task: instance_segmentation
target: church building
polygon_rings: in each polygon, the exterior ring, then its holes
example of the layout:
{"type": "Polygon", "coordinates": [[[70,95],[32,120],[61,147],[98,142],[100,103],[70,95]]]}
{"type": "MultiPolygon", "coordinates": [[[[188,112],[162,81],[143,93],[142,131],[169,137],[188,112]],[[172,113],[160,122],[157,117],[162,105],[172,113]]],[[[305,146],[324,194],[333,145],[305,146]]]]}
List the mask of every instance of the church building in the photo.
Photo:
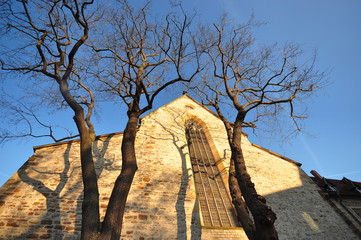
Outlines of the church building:
{"type": "MultiPolygon", "coordinates": [[[[143,117],[140,122],[136,142],[138,169],[128,199],[124,219],[121,239],[127,240],[184,239],[200,240],[225,239],[247,239],[242,227],[237,221],[228,190],[228,172],[230,157],[230,152],[223,122],[212,112],[186,94],[143,117]]],[[[25,163],[0,189],[0,239],[79,239],[81,226],[82,183],[79,150],[80,144],[78,139],[59,143],[34,147],[34,154],[25,163]]],[[[322,194],[322,177],[313,180],[300,168],[301,164],[250,142],[245,133],[242,140],[242,145],[248,170],[259,194],[266,198],[269,205],[277,215],[275,226],[280,239],[322,240],[327,239],[360,239],[360,215],[352,215],[353,222],[349,221],[333,207],[338,204],[337,196],[333,198],[334,205],[322,194]]],[[[122,132],[98,136],[93,146],[94,160],[99,179],[100,205],[101,216],[104,216],[115,179],[119,175],[122,162],[120,149],[122,138],[122,132]]],[[[355,213],[359,213],[361,208],[361,197],[356,194],[352,199],[359,201],[353,208],[355,213]]],[[[350,185],[359,186],[351,181],[350,185]]]]}

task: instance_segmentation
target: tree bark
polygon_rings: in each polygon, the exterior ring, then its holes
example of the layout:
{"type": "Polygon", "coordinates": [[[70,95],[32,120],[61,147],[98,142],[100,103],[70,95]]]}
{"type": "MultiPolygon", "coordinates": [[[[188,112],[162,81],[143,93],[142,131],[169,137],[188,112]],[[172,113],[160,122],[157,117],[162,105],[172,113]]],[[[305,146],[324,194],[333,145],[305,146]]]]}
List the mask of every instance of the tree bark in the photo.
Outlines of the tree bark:
{"type": "Polygon", "coordinates": [[[100,224],[99,203],[99,194],[97,181],[97,177],[93,160],[92,145],[95,139],[95,135],[94,130],[89,130],[85,121],[83,108],[78,104],[69,91],[67,81],[58,81],[60,90],[65,100],[75,113],[73,120],[74,119],[80,135],[80,154],[83,184],[84,188],[82,207],[82,224],[81,239],[88,240],[95,239],[98,232],[100,224]]]}
{"type": "Polygon", "coordinates": [[[121,149],[122,153],[122,169],[120,174],[117,178],[115,182],[113,190],[110,198],[105,217],[102,228],[100,239],[105,240],[120,240],[123,218],[127,198],[137,169],[137,165],[135,151],[135,141],[137,132],[137,128],[139,117],[139,113],[130,113],[126,127],[124,131],[121,149]]]}
{"type": "Polygon", "coordinates": [[[236,176],[237,181],[241,190],[243,197],[253,217],[256,230],[255,237],[256,240],[274,240],[278,239],[278,235],[276,229],[275,231],[274,223],[276,219],[276,214],[272,210],[266,203],[266,199],[262,196],[258,195],[250,176],[247,171],[241,146],[242,128],[242,124],[244,120],[245,113],[241,111],[238,111],[233,131],[233,140],[231,145],[231,149],[232,153],[231,160],[234,164],[236,176]]]}
{"type": "Polygon", "coordinates": [[[236,175],[234,167],[234,163],[231,161],[229,172],[229,185],[233,206],[234,206],[237,213],[237,218],[238,220],[241,224],[248,237],[250,240],[254,240],[255,238],[255,226],[251,217],[248,211],[248,209],[245,202],[244,201],[239,185],[237,181],[236,175]]]}
{"type": "Polygon", "coordinates": [[[81,160],[82,176],[84,188],[84,191],[82,207],[82,224],[81,239],[88,240],[95,239],[96,236],[99,230],[100,223],[99,204],[99,194],[97,181],[97,177],[93,160],[92,145],[94,140],[89,133],[85,133],[80,135],[80,148],[81,160]]]}
{"type": "MultiPolygon", "coordinates": [[[[238,220],[241,224],[249,239],[254,240],[255,238],[255,226],[252,219],[250,215],[246,204],[242,196],[242,192],[241,191],[237,180],[235,170],[234,163],[231,159],[229,170],[229,178],[228,178],[230,193],[232,200],[233,205],[236,211],[238,220]]],[[[212,105],[216,110],[218,115],[221,119],[225,127],[229,144],[231,147],[233,140],[233,133],[231,125],[227,120],[219,108],[218,101],[217,101],[212,105]]]]}

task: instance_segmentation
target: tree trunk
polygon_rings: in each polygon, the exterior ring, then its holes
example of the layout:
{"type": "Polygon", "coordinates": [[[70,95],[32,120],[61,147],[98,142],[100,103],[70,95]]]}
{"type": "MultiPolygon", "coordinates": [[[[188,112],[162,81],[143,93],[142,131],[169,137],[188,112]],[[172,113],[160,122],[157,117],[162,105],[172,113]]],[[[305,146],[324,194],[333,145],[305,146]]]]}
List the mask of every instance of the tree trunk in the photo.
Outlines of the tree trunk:
{"type": "Polygon", "coordinates": [[[80,152],[81,160],[82,176],[84,188],[84,192],[82,206],[82,224],[81,239],[85,240],[89,240],[96,239],[97,234],[99,230],[100,223],[99,204],[99,194],[97,181],[97,177],[93,161],[92,146],[94,139],[88,132],[84,134],[80,134],[80,152]]]}
{"type": "Polygon", "coordinates": [[[81,239],[88,240],[96,239],[95,238],[99,230],[100,221],[99,206],[99,194],[97,181],[97,177],[93,160],[92,145],[95,139],[95,135],[94,130],[89,130],[84,117],[84,111],[71,94],[68,88],[68,84],[66,80],[58,81],[60,91],[63,97],[75,113],[74,118],[80,137],[80,154],[83,184],[84,188],[82,207],[82,224],[81,239]]]}
{"type": "Polygon", "coordinates": [[[231,161],[230,165],[229,174],[229,186],[233,204],[237,213],[237,218],[238,220],[241,224],[248,237],[250,240],[254,240],[255,238],[255,226],[252,219],[249,214],[248,209],[243,199],[241,191],[238,183],[237,180],[234,167],[234,163],[231,161]]]}
{"type": "MultiPolygon", "coordinates": [[[[255,226],[249,212],[246,204],[242,196],[242,193],[239,186],[236,176],[234,164],[234,161],[230,160],[229,177],[229,187],[233,205],[236,211],[238,220],[241,224],[249,239],[254,240],[255,238],[255,226]]],[[[233,133],[231,125],[227,120],[221,111],[217,102],[212,106],[215,108],[225,127],[229,144],[230,148],[233,141],[233,133]]]]}
{"type": "Polygon", "coordinates": [[[129,116],[128,122],[124,131],[121,149],[122,155],[122,169],[120,174],[117,178],[115,182],[113,190],[110,198],[105,217],[102,228],[100,239],[103,240],[120,240],[122,225],[126,202],[137,167],[136,157],[135,152],[135,142],[137,131],[137,126],[139,118],[139,113],[130,113],[129,116]]]}
{"type": "Polygon", "coordinates": [[[241,146],[242,128],[242,124],[245,116],[245,112],[239,111],[234,125],[233,134],[233,139],[232,143],[231,148],[232,153],[231,160],[234,164],[236,175],[237,180],[242,193],[242,195],[253,217],[256,230],[255,237],[256,240],[274,240],[278,239],[277,232],[274,227],[274,223],[276,219],[276,215],[269,206],[267,206],[265,198],[257,194],[256,190],[250,176],[247,171],[242,150],[241,146]]]}

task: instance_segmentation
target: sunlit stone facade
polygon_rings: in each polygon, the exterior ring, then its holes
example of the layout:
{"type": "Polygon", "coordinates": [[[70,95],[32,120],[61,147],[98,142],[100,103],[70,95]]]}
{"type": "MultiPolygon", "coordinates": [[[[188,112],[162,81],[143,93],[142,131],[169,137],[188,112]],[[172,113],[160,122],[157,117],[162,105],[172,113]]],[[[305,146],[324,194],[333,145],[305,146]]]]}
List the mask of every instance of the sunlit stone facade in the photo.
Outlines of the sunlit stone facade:
{"type": "MultiPolygon", "coordinates": [[[[225,184],[227,186],[227,172],[230,154],[223,124],[212,112],[202,106],[187,95],[183,96],[145,116],[140,123],[136,145],[138,162],[138,170],[128,199],[121,239],[247,239],[241,227],[229,228],[203,226],[202,211],[199,207],[185,132],[185,122],[191,118],[202,126],[225,184]]],[[[4,185],[0,190],[0,239],[78,239],[80,235],[82,188],[78,140],[63,143],[34,147],[35,153],[4,185]]],[[[242,144],[248,169],[259,193],[265,196],[269,204],[277,214],[276,226],[280,239],[359,239],[351,229],[318,192],[318,188],[302,170],[298,163],[250,143],[245,135],[242,144]]],[[[122,138],[121,133],[100,136],[93,146],[94,158],[99,179],[101,216],[104,217],[112,186],[121,168],[120,146],[122,138]]]]}

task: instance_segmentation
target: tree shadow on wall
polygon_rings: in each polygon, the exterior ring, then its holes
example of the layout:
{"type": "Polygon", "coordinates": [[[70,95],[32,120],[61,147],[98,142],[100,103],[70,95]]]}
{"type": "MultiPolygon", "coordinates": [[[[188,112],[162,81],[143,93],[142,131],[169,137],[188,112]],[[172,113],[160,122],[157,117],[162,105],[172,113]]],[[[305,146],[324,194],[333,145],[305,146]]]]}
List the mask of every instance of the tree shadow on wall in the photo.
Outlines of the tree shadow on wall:
{"type": "MultiPolygon", "coordinates": [[[[51,238],[51,234],[56,239],[63,239],[64,235],[63,231],[64,227],[61,224],[61,212],[60,205],[61,201],[60,194],[67,183],[69,178],[68,174],[70,169],[69,154],[71,147],[71,142],[69,142],[63,155],[64,168],[60,173],[47,171],[40,171],[35,168],[36,161],[39,161],[42,156],[32,156],[18,171],[18,175],[22,181],[32,186],[34,190],[43,195],[46,200],[46,209],[44,209],[44,213],[38,223],[32,225],[26,232],[15,238],[16,239],[24,239],[29,237],[38,238],[51,238]],[[59,182],[53,191],[40,180],[47,175],[51,175],[59,177],[59,182]],[[47,229],[46,234],[41,234],[37,233],[40,228],[47,229]],[[39,174],[36,178],[30,175],[36,175],[39,174]]],[[[38,210],[33,209],[35,214],[36,213],[40,214],[38,210]]],[[[30,220],[33,216],[29,216],[30,220]]],[[[31,215],[31,212],[27,213],[31,215]]],[[[33,207],[38,207],[39,205],[33,207]]]]}
{"type": "MultiPolygon", "coordinates": [[[[173,144],[177,150],[181,159],[181,169],[182,167],[181,183],[179,187],[176,204],[177,218],[177,239],[187,239],[187,224],[185,204],[187,192],[187,190],[189,187],[189,183],[192,178],[192,169],[187,167],[187,161],[186,156],[189,152],[185,150],[187,148],[188,144],[177,136],[181,134],[185,136],[185,128],[176,119],[182,117],[181,113],[173,111],[172,113],[173,126],[176,126],[176,129],[171,129],[155,119],[153,119],[158,125],[162,127],[164,131],[168,133],[171,139],[161,139],[164,140],[172,140],[173,144]]],[[[200,218],[196,198],[193,208],[191,220],[191,239],[198,240],[201,238],[200,222],[200,218]]]]}
{"type": "MultiPolygon", "coordinates": [[[[32,215],[28,216],[29,220],[34,219],[38,223],[33,224],[22,234],[13,239],[25,239],[29,237],[41,239],[66,239],[69,237],[79,238],[81,229],[81,213],[83,197],[83,185],[81,175],[81,170],[78,149],[72,146],[72,142],[68,142],[65,150],[63,154],[63,163],[61,172],[58,172],[49,165],[47,171],[41,171],[36,167],[41,160],[45,162],[52,153],[36,154],[27,161],[18,171],[18,175],[22,181],[33,187],[33,189],[45,197],[46,205],[43,209],[35,210],[37,215],[32,215]],[[76,151],[75,158],[70,160],[70,152],[76,151]],[[41,229],[46,229],[45,233],[41,229]],[[50,187],[54,185],[55,189],[50,187]]],[[[103,142],[101,149],[99,149],[98,144],[99,139],[93,144],[94,160],[97,173],[99,177],[104,169],[111,170],[120,170],[112,167],[113,161],[108,159],[104,158],[106,152],[110,141],[113,135],[109,135],[103,142]]],[[[34,209],[42,205],[40,204],[33,207],[34,209]]],[[[27,213],[34,212],[29,210],[27,213]]]]}
{"type": "MultiPolygon", "coordinates": [[[[120,171],[121,169],[113,166],[114,162],[114,158],[113,160],[108,159],[104,157],[107,152],[109,145],[110,141],[115,134],[110,134],[104,139],[106,140],[97,139],[93,144],[93,155],[95,159],[94,163],[98,179],[100,177],[104,169],[108,171],[120,171]],[[101,140],[103,144],[101,148],[99,148],[98,144],[101,140]]],[[[119,153],[120,151],[120,145],[119,147],[119,153]]]]}

